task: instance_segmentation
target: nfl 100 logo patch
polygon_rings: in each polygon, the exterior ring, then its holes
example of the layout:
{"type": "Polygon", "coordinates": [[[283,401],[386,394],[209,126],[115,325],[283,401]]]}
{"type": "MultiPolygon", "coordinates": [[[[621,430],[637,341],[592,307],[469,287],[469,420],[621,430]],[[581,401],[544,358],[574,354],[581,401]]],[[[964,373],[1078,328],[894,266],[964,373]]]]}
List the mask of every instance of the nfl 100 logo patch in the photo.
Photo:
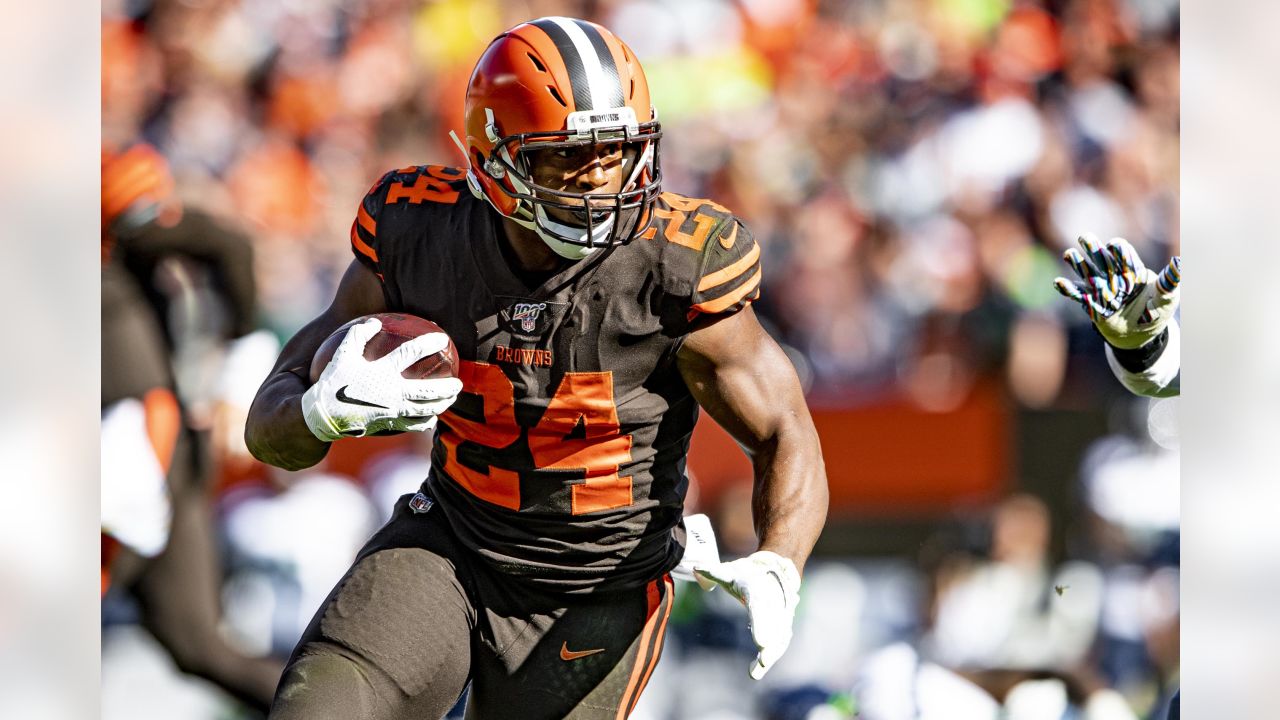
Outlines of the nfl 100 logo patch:
{"type": "Polygon", "coordinates": [[[521,329],[526,333],[532,334],[537,330],[539,317],[546,308],[547,303],[543,302],[537,303],[516,303],[513,307],[511,313],[511,320],[514,322],[518,321],[521,329]]]}
{"type": "Polygon", "coordinates": [[[542,339],[557,322],[567,308],[567,304],[534,299],[508,296],[499,299],[504,303],[499,313],[500,324],[512,335],[526,340],[542,339]]]}

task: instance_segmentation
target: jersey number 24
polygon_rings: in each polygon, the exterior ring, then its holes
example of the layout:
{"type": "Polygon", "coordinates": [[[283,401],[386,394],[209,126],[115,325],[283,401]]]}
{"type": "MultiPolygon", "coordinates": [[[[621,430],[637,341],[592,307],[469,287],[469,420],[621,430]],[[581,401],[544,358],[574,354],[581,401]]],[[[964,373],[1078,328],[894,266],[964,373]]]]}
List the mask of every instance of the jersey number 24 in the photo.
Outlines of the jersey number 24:
{"type": "MultiPolygon", "coordinates": [[[[566,372],[537,425],[528,429],[527,442],[536,470],[577,470],[585,472],[585,480],[571,486],[571,514],[578,515],[632,505],[632,477],[618,477],[619,467],[631,461],[632,435],[621,435],[610,372],[566,372]],[[570,437],[580,425],[583,432],[570,437]]],[[[498,366],[482,362],[462,361],[459,374],[467,391],[483,396],[484,422],[475,422],[450,411],[443,417],[440,439],[447,453],[444,471],[476,497],[511,510],[521,509],[520,478],[518,472],[490,465],[481,473],[458,461],[458,447],[467,441],[495,450],[507,448],[520,440],[523,428],[516,422],[514,386],[498,366]]]]}

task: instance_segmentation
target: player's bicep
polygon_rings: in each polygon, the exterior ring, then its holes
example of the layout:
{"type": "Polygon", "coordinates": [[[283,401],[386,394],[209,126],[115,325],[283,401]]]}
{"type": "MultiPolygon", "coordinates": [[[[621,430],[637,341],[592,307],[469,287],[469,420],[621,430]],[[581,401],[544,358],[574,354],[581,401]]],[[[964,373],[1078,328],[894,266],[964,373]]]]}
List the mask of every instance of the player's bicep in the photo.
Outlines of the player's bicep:
{"type": "Polygon", "coordinates": [[[677,357],[678,367],[695,400],[749,452],[760,450],[776,438],[783,426],[793,422],[811,423],[794,367],[781,348],[763,329],[751,309],[747,308],[696,330],[686,338],[677,357]]]}

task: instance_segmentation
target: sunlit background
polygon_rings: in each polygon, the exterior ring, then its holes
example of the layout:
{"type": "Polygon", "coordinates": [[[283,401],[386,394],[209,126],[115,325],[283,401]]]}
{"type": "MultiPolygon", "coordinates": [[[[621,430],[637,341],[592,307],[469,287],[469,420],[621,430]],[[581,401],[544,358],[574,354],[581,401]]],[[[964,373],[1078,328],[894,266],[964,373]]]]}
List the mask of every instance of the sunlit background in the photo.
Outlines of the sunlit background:
{"type": "MultiPolygon", "coordinates": [[[[1150,265],[1179,252],[1179,18],[1177,2],[1162,0],[968,0],[580,2],[197,0],[103,3],[103,142],[107,148],[147,141],[166,156],[185,206],[253,239],[258,327],[283,340],[322,309],[351,256],[346,238],[358,202],[371,183],[390,167],[461,161],[446,133],[461,126],[463,94],[472,65],[492,36],[523,19],[555,14],[585,17],[613,29],[642,59],[663,128],[665,188],[713,199],[737,211],[765,249],[765,288],[756,310],[800,370],[823,442],[832,494],[832,515],[808,570],[795,642],[763,684],[745,675],[753,652],[742,609],[723,595],[681,586],[663,659],[634,716],[645,718],[840,718],[860,707],[866,717],[992,717],[1001,701],[1013,718],[1060,718],[1068,701],[1094,702],[1092,719],[1160,717],[1179,675],[1179,401],[1133,399],[1111,376],[1087,318],[1053,291],[1061,250],[1083,231],[1129,238],[1150,265]]],[[[207,485],[222,557],[222,634],[245,653],[286,656],[311,615],[399,493],[414,489],[427,471],[419,437],[343,441],[317,470],[293,474],[269,470],[248,458],[235,427],[272,357],[269,348],[230,374],[221,368],[228,329],[214,278],[196,264],[176,262],[154,281],[168,296],[179,386],[193,421],[207,431],[214,461],[207,485]]],[[[179,673],[170,655],[138,624],[139,608],[117,587],[103,600],[103,716],[109,718],[251,718],[216,687],[179,673]]],[[[712,515],[725,556],[751,552],[749,466],[724,434],[704,419],[689,463],[695,480],[688,511],[712,515]]]]}

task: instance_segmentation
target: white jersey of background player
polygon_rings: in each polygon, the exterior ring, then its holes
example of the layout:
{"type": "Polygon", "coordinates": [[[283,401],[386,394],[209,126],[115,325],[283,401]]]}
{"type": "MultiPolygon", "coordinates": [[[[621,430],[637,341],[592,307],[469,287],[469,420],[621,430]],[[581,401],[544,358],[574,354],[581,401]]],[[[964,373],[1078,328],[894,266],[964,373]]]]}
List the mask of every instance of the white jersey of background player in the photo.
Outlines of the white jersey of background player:
{"type": "Polygon", "coordinates": [[[1082,306],[1105,341],[1108,363],[1119,381],[1134,394],[1154,397],[1167,397],[1180,394],[1180,330],[1174,317],[1179,301],[1180,257],[1174,256],[1159,273],[1145,267],[1131,244],[1122,238],[1114,238],[1104,244],[1089,233],[1077,238],[1080,249],[1070,248],[1064,252],[1064,258],[1079,279],[1056,278],[1055,286],[1059,292],[1082,306]]]}

